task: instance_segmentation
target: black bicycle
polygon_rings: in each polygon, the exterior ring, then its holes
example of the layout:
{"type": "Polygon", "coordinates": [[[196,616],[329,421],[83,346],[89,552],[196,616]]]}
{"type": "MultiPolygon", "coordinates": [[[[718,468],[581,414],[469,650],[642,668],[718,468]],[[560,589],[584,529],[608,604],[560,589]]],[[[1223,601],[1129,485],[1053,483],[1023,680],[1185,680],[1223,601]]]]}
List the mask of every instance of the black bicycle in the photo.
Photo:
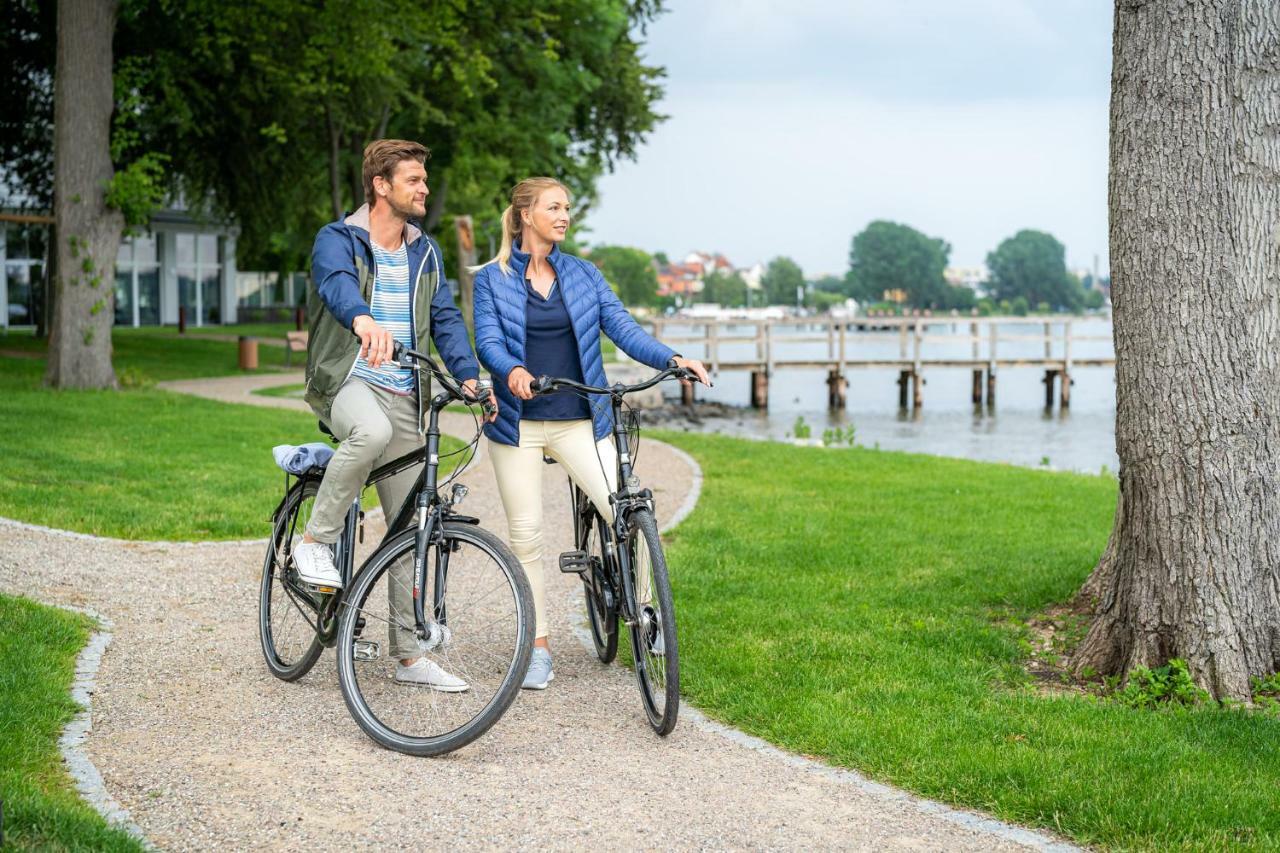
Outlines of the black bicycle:
{"type": "Polygon", "coordinates": [[[679,705],[679,669],[676,624],[668,570],[656,522],[651,490],[642,488],[633,470],[633,456],[638,446],[639,425],[633,411],[624,404],[625,395],[650,388],[667,379],[695,380],[693,372],[683,368],[670,368],[639,384],[597,387],[562,378],[540,377],[531,385],[536,394],[564,389],[586,395],[607,395],[612,408],[618,489],[608,497],[615,516],[610,525],[582,490],[571,481],[575,550],[559,555],[560,571],[581,574],[593,644],[601,662],[612,663],[618,652],[618,620],[629,626],[632,660],[646,715],[655,731],[662,736],[671,732],[676,724],[679,705]]]}
{"type": "Polygon", "coordinates": [[[481,430],[476,416],[476,437],[458,453],[471,452],[444,484],[437,483],[440,457],[439,412],[453,400],[492,408],[488,388],[472,399],[426,355],[397,346],[394,359],[403,366],[428,370],[445,388],[431,400],[425,445],[372,471],[365,486],[422,464],[423,468],[405,503],[387,523],[387,535],[354,573],[355,543],[363,541],[364,516],[358,496],[346,515],[343,533],[334,547],[335,563],[344,581],[342,589],[309,585],[299,578],[292,557],[310,518],[323,470],[312,469],[292,483],[273,515],[273,531],[262,574],[260,597],[260,638],[268,669],[281,680],[296,681],[313,667],[325,647],[336,647],[339,677],[344,700],[359,726],[384,748],[428,757],[454,751],[479,737],[501,717],[518,693],[533,649],[534,611],[530,588],[520,563],[500,539],[457,510],[467,488],[455,483],[445,499],[439,490],[453,483],[472,458],[481,430]],[[413,643],[429,661],[465,682],[465,689],[446,693],[396,682],[394,649],[413,643]],[[375,625],[387,629],[387,653],[370,632],[375,625]]]}

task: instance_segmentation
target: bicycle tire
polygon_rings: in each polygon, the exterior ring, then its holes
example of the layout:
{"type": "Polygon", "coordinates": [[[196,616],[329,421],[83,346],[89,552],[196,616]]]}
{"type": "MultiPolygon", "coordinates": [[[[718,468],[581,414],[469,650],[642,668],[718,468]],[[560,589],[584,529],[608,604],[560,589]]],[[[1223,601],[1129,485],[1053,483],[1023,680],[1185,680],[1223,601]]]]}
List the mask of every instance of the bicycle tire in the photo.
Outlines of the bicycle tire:
{"type": "Polygon", "coordinates": [[[641,592],[641,575],[647,571],[650,590],[647,601],[633,601],[633,611],[639,616],[630,627],[634,668],[644,707],[651,726],[660,735],[665,736],[672,731],[677,721],[679,706],[679,679],[678,646],[672,594],[666,562],[654,517],[649,510],[637,510],[628,517],[626,547],[633,580],[631,588],[634,596],[639,599],[641,592]],[[655,653],[655,627],[660,633],[663,652],[655,653]],[[639,618],[646,605],[652,615],[639,618]]]}
{"type": "MultiPolygon", "coordinates": [[[[436,756],[457,750],[481,736],[502,716],[518,694],[530,660],[534,636],[534,610],[531,590],[521,565],[505,544],[490,532],[466,523],[444,522],[440,542],[433,545],[429,557],[443,547],[452,555],[468,544],[487,555],[498,568],[513,594],[514,619],[513,650],[498,685],[483,706],[463,723],[441,733],[430,735],[403,733],[387,718],[394,715],[387,710],[375,711],[371,699],[405,708],[419,700],[421,705],[431,704],[438,715],[440,706],[469,693],[437,693],[431,689],[392,684],[388,691],[386,674],[394,663],[393,656],[380,661],[381,668],[363,676],[356,665],[355,644],[361,616],[390,624],[389,619],[382,619],[368,603],[385,575],[391,585],[390,568],[405,558],[412,564],[416,531],[407,531],[380,549],[373,562],[358,574],[342,604],[337,643],[338,671],[343,697],[353,718],[363,731],[382,747],[414,756],[436,756]]],[[[454,644],[465,645],[469,639],[458,623],[466,614],[466,606],[449,593],[448,618],[454,644]]],[[[460,673],[471,687],[478,680],[445,652],[445,670],[460,673]]],[[[450,576],[450,593],[457,589],[458,579],[450,576]]]]}
{"type": "Polygon", "coordinates": [[[275,519],[265,558],[260,585],[259,612],[259,629],[261,648],[269,671],[280,680],[291,682],[300,679],[310,671],[323,651],[323,644],[317,628],[322,615],[323,604],[289,576],[292,571],[288,558],[293,546],[300,542],[305,522],[300,516],[314,499],[320,481],[309,479],[295,485],[289,492],[275,519]],[[290,638],[301,629],[298,622],[310,629],[310,640],[305,642],[302,636],[294,643],[290,638]]]}
{"type": "Polygon", "coordinates": [[[582,575],[582,579],[589,626],[594,647],[599,660],[606,665],[616,659],[618,644],[618,621],[616,603],[612,608],[607,605],[603,585],[608,583],[606,557],[603,545],[607,525],[582,492],[575,487],[575,547],[588,555],[591,565],[582,575]]]}

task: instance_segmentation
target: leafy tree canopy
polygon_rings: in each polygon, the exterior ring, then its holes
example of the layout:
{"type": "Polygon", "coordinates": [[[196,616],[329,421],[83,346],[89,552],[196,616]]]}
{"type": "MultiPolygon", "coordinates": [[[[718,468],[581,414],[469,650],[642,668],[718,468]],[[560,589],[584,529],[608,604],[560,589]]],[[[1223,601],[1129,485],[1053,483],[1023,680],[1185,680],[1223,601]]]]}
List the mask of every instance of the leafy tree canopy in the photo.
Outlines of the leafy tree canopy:
{"type": "Polygon", "coordinates": [[[907,225],[877,219],[853,237],[851,242],[848,277],[851,293],[855,298],[868,303],[878,302],[886,298],[885,294],[900,291],[905,295],[907,304],[922,308],[947,308],[953,294],[942,276],[948,262],[950,247],[944,240],[930,237],[907,225]]]}
{"type": "Polygon", "coordinates": [[[1021,297],[1024,305],[1035,306],[1046,303],[1054,310],[1079,311],[1084,305],[1084,292],[1078,279],[1065,268],[1065,247],[1049,233],[1032,230],[1023,230],[1003,241],[987,257],[987,265],[990,271],[989,287],[995,299],[1015,302],[1021,297]]]}
{"type": "Polygon", "coordinates": [[[802,269],[795,261],[786,257],[777,257],[770,261],[762,278],[762,285],[768,304],[775,305],[795,305],[797,301],[797,290],[804,287],[805,281],[802,269]]]}
{"type": "MultiPolygon", "coordinates": [[[[573,189],[579,215],[591,206],[596,178],[621,158],[632,157],[647,133],[663,118],[652,109],[660,95],[663,69],[645,64],[640,55],[645,26],[661,11],[661,0],[549,0],[514,14],[509,6],[475,0],[358,0],[317,4],[291,0],[122,0],[115,41],[116,116],[112,149],[117,171],[140,159],[163,157],[168,192],[209,215],[239,222],[241,264],[269,268],[298,268],[304,261],[317,227],[364,200],[359,167],[365,143],[387,135],[420,140],[432,149],[429,229],[456,212],[473,214],[481,246],[495,226],[511,185],[530,174],[555,174],[573,189]]],[[[7,53],[0,79],[0,168],[41,206],[48,206],[47,174],[51,172],[51,91],[55,4],[17,0],[0,36],[7,53]]]]}
{"type": "Polygon", "coordinates": [[[600,268],[605,278],[626,305],[653,305],[657,298],[658,282],[651,255],[640,249],[620,246],[599,246],[590,250],[589,259],[600,268]]]}

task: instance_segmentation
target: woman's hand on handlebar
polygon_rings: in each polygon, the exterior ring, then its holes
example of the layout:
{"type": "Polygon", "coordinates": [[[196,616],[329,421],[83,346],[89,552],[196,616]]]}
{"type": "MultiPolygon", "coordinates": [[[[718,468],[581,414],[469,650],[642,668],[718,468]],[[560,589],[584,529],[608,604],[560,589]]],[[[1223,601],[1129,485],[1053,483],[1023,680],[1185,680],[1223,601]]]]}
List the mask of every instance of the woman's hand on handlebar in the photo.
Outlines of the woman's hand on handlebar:
{"type": "Polygon", "coordinates": [[[510,371],[507,380],[507,385],[513,395],[522,400],[530,400],[536,395],[531,386],[535,378],[524,366],[517,366],[510,371]]]}
{"type": "MultiPolygon", "coordinates": [[[[711,387],[710,379],[705,367],[701,361],[675,356],[673,360],[676,366],[690,371],[695,374],[699,381],[707,387],[711,387]]],[[[691,383],[686,379],[681,379],[682,384],[687,385],[691,383]]]]}

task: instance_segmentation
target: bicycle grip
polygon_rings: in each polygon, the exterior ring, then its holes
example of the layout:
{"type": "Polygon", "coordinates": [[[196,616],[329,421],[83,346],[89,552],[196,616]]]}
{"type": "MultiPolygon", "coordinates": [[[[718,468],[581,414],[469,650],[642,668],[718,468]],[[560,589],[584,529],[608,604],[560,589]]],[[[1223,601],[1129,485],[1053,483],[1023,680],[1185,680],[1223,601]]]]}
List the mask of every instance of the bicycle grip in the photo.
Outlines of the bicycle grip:
{"type": "Polygon", "coordinates": [[[552,383],[550,376],[543,375],[534,379],[530,386],[531,391],[535,394],[542,393],[551,389],[552,383]]]}

